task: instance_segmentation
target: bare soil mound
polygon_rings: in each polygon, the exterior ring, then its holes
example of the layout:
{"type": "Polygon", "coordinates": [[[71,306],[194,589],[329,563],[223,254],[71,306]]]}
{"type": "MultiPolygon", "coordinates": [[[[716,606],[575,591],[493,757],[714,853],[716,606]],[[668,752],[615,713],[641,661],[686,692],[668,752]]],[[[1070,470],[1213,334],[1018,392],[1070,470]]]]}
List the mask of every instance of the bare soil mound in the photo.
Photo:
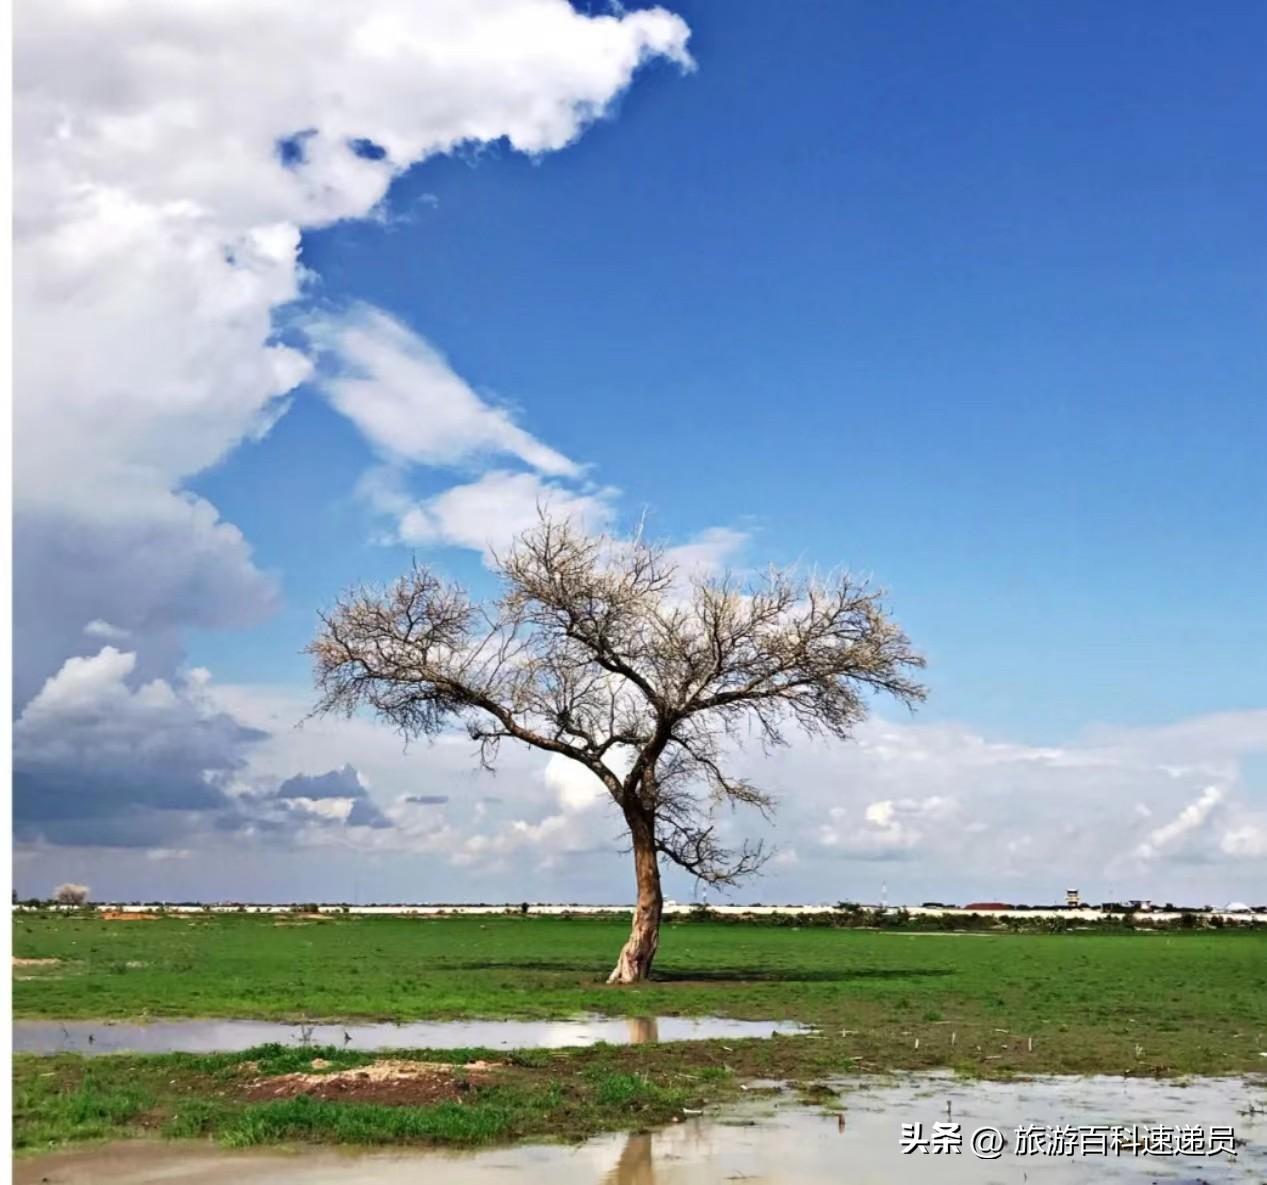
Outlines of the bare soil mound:
{"type": "Polygon", "coordinates": [[[295,1097],[301,1095],[332,1101],[361,1102],[384,1105],[423,1106],[446,1101],[458,1101],[499,1067],[500,1063],[478,1062],[455,1064],[386,1059],[346,1070],[322,1072],[323,1060],[313,1059],[314,1072],[300,1072],[257,1079],[247,1086],[246,1096],[256,1101],[295,1097]]]}

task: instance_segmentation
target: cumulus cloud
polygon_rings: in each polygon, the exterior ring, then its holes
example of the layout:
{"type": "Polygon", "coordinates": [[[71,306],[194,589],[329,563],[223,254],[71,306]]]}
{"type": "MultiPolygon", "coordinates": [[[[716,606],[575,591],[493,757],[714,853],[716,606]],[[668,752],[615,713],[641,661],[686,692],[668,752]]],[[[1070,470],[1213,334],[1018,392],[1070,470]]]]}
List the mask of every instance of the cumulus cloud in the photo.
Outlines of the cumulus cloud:
{"type": "Polygon", "coordinates": [[[303,842],[305,827],[335,825],[349,827],[390,828],[392,823],[370,796],[366,779],[353,765],[345,765],[318,775],[296,774],[264,792],[249,792],[237,798],[238,813],[220,826],[237,826],[246,831],[282,832],[288,842],[303,842]]]}
{"type": "Polygon", "coordinates": [[[1225,831],[1220,840],[1219,848],[1224,855],[1237,859],[1267,859],[1267,820],[1260,821],[1247,821],[1225,831]]]}
{"type": "MultiPolygon", "coordinates": [[[[276,313],[305,299],[313,279],[298,258],[303,231],[347,218],[375,217],[394,177],[433,154],[497,142],[533,155],[563,148],[606,111],[643,63],[658,56],[690,69],[685,22],[661,8],[587,16],[563,0],[376,0],[301,10],[280,0],[191,6],[166,0],[56,0],[22,7],[15,17],[14,219],[15,383],[15,695],[20,706],[19,833],[59,841],[150,844],[211,812],[218,827],[265,826],[279,813],[326,817],[344,802],[343,824],[387,829],[365,795],[272,797],[268,815],[243,823],[220,799],[256,734],[206,708],[178,674],[186,629],[252,625],[277,606],[277,580],[258,569],[242,532],[182,486],[239,444],[267,433],[320,356],[322,387],[390,465],[461,463],[504,455],[557,483],[580,470],[459,379],[436,350],[383,313],[359,305],[321,322],[292,314],[283,333],[276,313]],[[68,690],[96,678],[97,700],[63,721],[68,690]],[[84,636],[130,648],[80,657],[84,636]]],[[[466,543],[477,533],[459,495],[435,511],[431,536],[466,543]]]]}
{"type": "Polygon", "coordinates": [[[471,482],[460,484],[424,500],[412,501],[382,470],[370,476],[362,487],[377,509],[393,514],[396,520],[392,541],[418,546],[457,546],[479,551],[489,558],[537,523],[542,509],[559,518],[570,519],[587,530],[600,531],[610,526],[615,514],[615,491],[609,488],[578,488],[542,478],[534,473],[493,470],[471,482]]]}
{"type": "Polygon", "coordinates": [[[351,764],[316,775],[300,773],[281,780],[266,773],[248,773],[248,753],[268,736],[266,731],[243,724],[216,704],[206,671],[186,671],[180,680],[135,681],[136,655],[106,645],[95,655],[70,658],[26,706],[14,727],[14,819],[18,841],[58,845],[151,847],[150,859],[173,859],[190,851],[169,842],[212,831],[257,835],[284,844],[304,843],[305,829],[315,827],[388,828],[393,825],[370,796],[365,779],[351,764]]]}
{"type": "MultiPolygon", "coordinates": [[[[180,492],[182,483],[275,422],[290,392],[313,372],[311,358],[275,333],[274,312],[305,294],[299,247],[302,230],[373,213],[396,175],[429,155],[504,139],[515,151],[540,153],[562,148],[605,111],[643,62],[659,56],[689,68],[686,24],[661,8],[589,17],[560,0],[449,0],[423,5],[387,0],[300,10],[279,0],[202,6],[150,0],[134,3],[59,0],[22,7],[15,17],[15,384],[18,664],[28,695],[74,651],[67,639],[95,619],[130,631],[164,633],[145,653],[166,652],[170,669],[185,626],[235,624],[270,609],[274,585],[254,568],[246,542],[207,505],[180,492]],[[161,557],[155,569],[127,562],[139,541],[161,557]],[[45,593],[73,603],[46,607],[45,593]]],[[[392,363],[381,344],[391,325],[363,309],[343,327],[351,371],[331,395],[380,446],[407,415],[398,384],[420,376],[432,414],[453,400],[456,410],[428,440],[412,435],[402,447],[412,459],[451,461],[473,449],[507,450],[550,473],[564,473],[571,464],[475,398],[426,346],[406,341],[392,363]],[[351,376],[372,372],[379,381],[374,394],[351,376]]]]}
{"type": "MultiPolygon", "coordinates": [[[[493,876],[511,867],[513,861],[529,860],[538,873],[560,868],[579,857],[617,855],[620,827],[615,818],[612,799],[597,777],[579,763],[561,755],[551,755],[542,764],[535,758],[539,772],[527,791],[516,798],[516,818],[489,821],[482,810],[471,814],[468,835],[449,857],[456,866],[493,876]]],[[[610,751],[603,760],[617,773],[628,771],[630,761],[620,750],[610,751]]]]}
{"type": "MultiPolygon", "coordinates": [[[[419,500],[409,495],[404,473],[396,466],[382,466],[365,473],[358,489],[365,502],[392,524],[380,537],[380,542],[421,547],[457,546],[479,552],[489,561],[537,523],[543,510],[556,518],[568,519],[590,533],[612,531],[617,519],[620,490],[585,480],[554,479],[539,473],[492,468],[473,480],[458,484],[419,500]]],[[[678,544],[666,547],[666,558],[675,568],[683,592],[690,580],[719,576],[747,546],[751,534],[733,527],[708,527],[678,544]]]]}
{"type": "Polygon", "coordinates": [[[121,488],[103,495],[90,506],[56,508],[17,501],[14,528],[14,617],[17,624],[14,654],[15,701],[22,705],[63,662],[80,652],[84,633],[105,640],[144,643],[136,658],[143,673],[169,675],[179,664],[183,631],[192,624],[210,628],[242,627],[257,623],[278,604],[276,578],[255,568],[248,542],[234,525],[224,522],[210,502],[187,494],[158,491],[129,500],[121,488]],[[116,633],[105,636],[99,628],[106,623],[116,633]]]}
{"type": "Polygon", "coordinates": [[[317,822],[333,822],[352,827],[390,828],[392,823],[370,796],[367,780],[353,765],[347,764],[320,775],[296,774],[280,783],[273,796],[286,812],[306,817],[317,822]]]}
{"type": "MultiPolygon", "coordinates": [[[[666,56],[687,65],[685,24],[662,9],[592,19],[559,0],[458,1],[421,6],[387,0],[301,13],[285,3],[204,7],[155,2],[128,4],[62,0],[23,8],[16,21],[15,79],[17,384],[18,486],[23,496],[80,504],[120,483],[161,491],[203,468],[268,420],[271,404],[309,374],[310,360],[273,338],[272,311],[300,294],[302,276],[297,257],[301,229],[370,213],[396,174],[418,160],[461,144],[507,139],[519,151],[542,152],[563,147],[603,110],[647,57],[666,56]],[[302,130],[302,152],[288,162],[278,146],[302,130]]],[[[380,339],[390,326],[365,309],[344,333],[353,366],[385,361],[380,339]]],[[[414,367],[444,380],[439,357],[414,349],[414,367]]],[[[374,430],[381,421],[364,411],[357,421],[374,430]]]]}
{"type": "MultiPolygon", "coordinates": [[[[327,754],[351,753],[360,777],[381,791],[377,800],[392,827],[378,831],[305,838],[302,842],[332,842],[381,855],[430,853],[475,875],[492,877],[519,856],[551,869],[566,855],[615,854],[620,842],[619,828],[609,815],[610,797],[589,771],[563,756],[547,757],[519,746],[503,747],[495,774],[480,767],[473,743],[459,734],[444,734],[429,743],[402,747],[398,738],[368,719],[323,718],[306,722],[301,731],[278,726],[305,713],[307,698],[302,690],[265,693],[254,687],[217,688],[222,706],[270,734],[253,755],[252,765],[261,771],[293,765],[300,760],[321,762],[327,754]],[[388,799],[393,788],[416,782],[420,770],[426,770],[428,794],[405,792],[388,799]]],[[[627,756],[617,750],[607,758],[617,772],[627,768],[627,756]]]]}
{"type": "Polygon", "coordinates": [[[817,835],[819,844],[854,859],[877,860],[906,858],[920,845],[924,837],[921,824],[944,819],[955,810],[953,799],[935,795],[921,800],[911,798],[877,800],[866,805],[859,820],[848,808],[837,806],[828,809],[829,822],[819,825],[817,835]]]}
{"type": "Polygon", "coordinates": [[[364,796],[366,791],[364,780],[352,764],[346,764],[341,768],[328,771],[320,775],[296,774],[285,780],[278,786],[276,793],[281,798],[303,798],[317,800],[364,796]]]}
{"type": "MultiPolygon", "coordinates": [[[[1092,900],[1143,897],[1192,904],[1255,897],[1267,868],[1267,833],[1261,787],[1248,772],[1263,743],[1267,712],[1191,719],[1163,728],[1100,730],[1062,744],[1034,745],[987,737],[964,726],[872,719],[850,744],[803,741],[765,757],[757,748],[733,754],[730,768],[776,794],[780,805],[769,832],[753,831],[751,819],[719,815],[720,839],[763,836],[779,848],[763,877],[739,892],[738,901],[878,900],[886,882],[890,900],[1055,900],[1070,885],[1092,900]],[[1136,850],[1160,827],[1180,817],[1214,785],[1223,796],[1200,824],[1142,860],[1136,850]]],[[[630,872],[619,814],[586,771],[519,747],[504,746],[495,774],[481,769],[469,739],[447,733],[432,744],[409,746],[368,719],[328,718],[293,727],[309,707],[306,690],[207,684],[201,688],[214,708],[262,736],[244,747],[245,764],[227,781],[262,797],[226,825],[224,849],[200,837],[195,851],[206,857],[178,864],[187,877],[204,866],[208,892],[223,893],[214,870],[249,840],[270,846],[270,860],[240,872],[261,892],[294,895],[309,866],[286,853],[320,845],[329,861],[372,859],[376,899],[622,901],[628,898],[630,872]],[[371,801],[392,825],[373,827],[292,815],[279,830],[242,831],[242,815],[281,819],[268,802],[283,783],[276,774],[300,770],[334,789],[352,789],[344,767],[350,760],[371,801]],[[426,777],[426,794],[414,792],[421,775],[426,777]]],[[[124,870],[89,861],[82,873],[95,883],[142,884],[124,870]]],[[[22,863],[23,875],[55,881],[62,865],[39,855],[22,863]]],[[[690,880],[669,869],[666,891],[680,899],[691,894],[690,880]]],[[[147,846],[177,849],[195,846],[169,831],[147,846]]]]}
{"type": "MultiPolygon", "coordinates": [[[[107,647],[68,664],[21,716],[15,734],[18,762],[16,825],[20,841],[58,845],[123,843],[152,850],[209,852],[202,864],[223,859],[209,831],[240,852],[244,843],[266,845],[275,855],[308,847],[371,856],[384,877],[399,867],[398,894],[477,899],[547,895],[622,899],[628,873],[619,816],[592,774],[566,760],[507,745],[495,774],[480,769],[471,742],[454,734],[410,748],[368,719],[324,719],[293,728],[309,706],[306,691],[219,686],[197,671],[171,682],[142,680],[130,654],[107,647]],[[127,772],[127,793],[79,777],[84,766],[127,772]],[[132,781],[142,751],[161,775],[132,781]],[[414,881],[406,872],[420,853],[428,857],[426,878],[414,881]],[[428,790],[414,791],[423,770],[428,790]]],[[[871,720],[849,744],[804,741],[771,755],[737,750],[729,765],[774,793],[781,803],[768,838],[785,853],[740,899],[878,899],[880,875],[900,898],[1052,900],[1071,883],[1093,898],[1147,897],[1193,902],[1252,896],[1267,859],[1261,792],[1241,769],[1261,749],[1267,712],[1181,722],[1169,728],[1102,731],[1062,745],[1030,745],[988,738],[958,725],[871,720]]],[[[746,831],[752,821],[721,815],[717,827],[727,843],[746,831]]],[[[670,872],[670,892],[680,896],[690,886],[670,872]]]]}
{"type": "Polygon", "coordinates": [[[945,819],[955,811],[954,799],[933,795],[921,800],[911,798],[878,800],[868,804],[862,812],[860,823],[847,808],[836,806],[828,810],[829,822],[818,826],[819,844],[851,858],[869,860],[902,859],[912,854],[924,840],[923,825],[945,819]]]}
{"type": "MultiPolygon", "coordinates": [[[[758,747],[733,752],[727,765],[777,796],[779,807],[765,838],[794,856],[775,862],[739,899],[874,899],[880,866],[894,891],[916,898],[1056,900],[1066,880],[1102,897],[1182,897],[1185,889],[1217,899],[1246,892],[1265,854],[1255,854],[1262,817],[1240,767],[1262,745],[1267,712],[1239,714],[1235,722],[1202,717],[1162,728],[1098,730],[1073,743],[1034,745],[987,737],[960,725],[871,719],[849,744],[807,740],[765,756],[758,747]],[[1220,808],[1205,821],[1202,840],[1231,847],[1222,867],[1195,863],[1175,844],[1161,846],[1155,859],[1141,862],[1135,852],[1162,820],[1173,819],[1209,785],[1204,771],[1225,769],[1220,808]],[[1148,803],[1152,818],[1136,810],[1148,803]]],[[[322,720],[295,734],[272,725],[303,713],[304,694],[263,702],[251,688],[235,688],[225,702],[236,714],[273,735],[253,752],[252,763],[276,768],[295,764],[300,753],[346,752],[382,786],[407,785],[425,767],[429,791],[448,795],[449,802],[424,808],[385,807],[402,825],[373,837],[376,851],[426,851],[455,864],[477,900],[503,883],[516,900],[527,891],[512,872],[525,860],[546,887],[553,875],[588,884],[590,861],[623,893],[626,872],[620,821],[597,778],[567,759],[505,745],[496,775],[480,770],[471,744],[457,735],[403,751],[396,737],[364,720],[322,720]],[[562,871],[568,860],[580,861],[571,874],[562,871]]],[[[753,819],[722,813],[716,823],[726,843],[752,833],[753,819]]]]}
{"type": "Polygon", "coordinates": [[[876,801],[868,805],[865,812],[866,821],[880,828],[890,828],[896,826],[903,819],[943,819],[955,809],[953,800],[935,795],[921,800],[909,799],[876,801]]]}
{"type": "Polygon", "coordinates": [[[16,837],[57,843],[88,842],[149,845],[189,825],[191,815],[229,807],[226,785],[244,767],[246,751],[263,735],[213,707],[198,676],[174,684],[158,678],[132,687],[128,681],[136,665],[136,655],[106,645],[95,656],[70,658],[27,705],[14,726],[14,816],[16,837]]]}
{"type": "Polygon", "coordinates": [[[870,720],[849,744],[804,742],[772,755],[737,753],[733,768],[776,793],[781,805],[769,838],[798,852],[796,866],[768,869],[793,896],[824,896],[824,886],[837,884],[836,896],[878,899],[879,885],[865,870],[876,861],[892,862],[885,876],[912,900],[922,896],[1054,900],[1068,882],[1105,897],[1222,898],[1237,885],[1242,896],[1267,851],[1259,848],[1261,788],[1245,778],[1244,767],[1267,744],[1267,711],[1211,715],[1156,728],[1091,730],[1084,738],[1058,745],[1032,745],[990,738],[962,726],[870,720]]]}
{"type": "MultiPolygon", "coordinates": [[[[559,806],[566,812],[579,812],[610,800],[609,793],[597,776],[583,765],[563,755],[553,754],[546,761],[542,776],[545,785],[556,797],[559,806]]],[[[603,762],[621,777],[629,770],[631,762],[623,750],[616,748],[608,752],[603,762]]]]}

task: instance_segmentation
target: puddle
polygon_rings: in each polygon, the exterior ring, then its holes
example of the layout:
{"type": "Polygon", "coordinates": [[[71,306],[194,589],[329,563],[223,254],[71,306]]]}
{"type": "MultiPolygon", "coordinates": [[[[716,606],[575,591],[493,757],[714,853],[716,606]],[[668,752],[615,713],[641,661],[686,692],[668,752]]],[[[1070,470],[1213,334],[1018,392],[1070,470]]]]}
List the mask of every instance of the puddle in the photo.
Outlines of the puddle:
{"type": "Polygon", "coordinates": [[[794,1034],[809,1031],[795,1022],[749,1021],[709,1017],[613,1018],[597,1016],[565,1021],[440,1021],[401,1023],[359,1023],[310,1025],[252,1020],[176,1020],[145,1023],[115,1023],[107,1021],[14,1021],[13,1051],[43,1054],[70,1052],[92,1055],[113,1053],[236,1052],[267,1043],[321,1046],[331,1045],[361,1050],[484,1048],[497,1049],[556,1048],[600,1043],[625,1044],[710,1039],[768,1038],[777,1033],[794,1034]]]}
{"type": "Polygon", "coordinates": [[[1048,1078],[1008,1084],[963,1082],[941,1075],[923,1075],[849,1085],[841,1115],[791,1103],[752,1105],[715,1117],[693,1118],[660,1131],[600,1137],[575,1146],[522,1146],[476,1152],[429,1151],[377,1153],[225,1151],[206,1144],[120,1143],[16,1161],[15,1185],[410,1185],[433,1179],[452,1185],[492,1185],[512,1179],[534,1185],[708,1185],[739,1181],[785,1185],[900,1185],[919,1180],[944,1185],[1151,1185],[1249,1185],[1267,1180],[1267,1084],[1251,1085],[1238,1079],[1197,1079],[1188,1084],[1109,1078],[1048,1078]],[[1062,1125],[1232,1126],[1239,1142],[1237,1155],[1020,1155],[1014,1138],[1017,1127],[1028,1122],[1050,1128],[1062,1125]],[[978,1159],[966,1145],[960,1154],[902,1154],[901,1124],[946,1122],[947,1106],[968,1140],[972,1132],[987,1125],[1004,1132],[1010,1144],[995,1161],[978,1159]]]}

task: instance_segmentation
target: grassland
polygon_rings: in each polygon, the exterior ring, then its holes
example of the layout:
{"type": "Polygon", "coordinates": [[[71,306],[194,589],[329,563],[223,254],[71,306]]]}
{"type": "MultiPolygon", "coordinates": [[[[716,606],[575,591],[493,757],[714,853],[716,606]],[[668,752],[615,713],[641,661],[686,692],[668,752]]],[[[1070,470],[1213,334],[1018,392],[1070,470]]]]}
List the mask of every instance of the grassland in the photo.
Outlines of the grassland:
{"type": "MultiPolygon", "coordinates": [[[[31,1152],[83,1140],[147,1136],[194,1138],[212,1136],[232,1148],[277,1143],[477,1145],[529,1137],[578,1138],[601,1131],[666,1123],[686,1109],[731,1097],[737,1090],[736,1075],[719,1065],[689,1065],[681,1052],[651,1068],[613,1047],[555,1053],[514,1055],[475,1087],[461,1080],[465,1093],[418,1106],[325,1100],[311,1095],[252,1102],[245,1084],[263,1074],[281,1074],[324,1062],[329,1073],[370,1062],[373,1056],[332,1048],[304,1049],[265,1046],[241,1053],[203,1056],[191,1055],[17,1058],[15,1074],[13,1139],[17,1150],[31,1152]]],[[[460,1062],[475,1059],[481,1051],[446,1051],[445,1058],[460,1062]]]]}
{"type": "MultiPolygon", "coordinates": [[[[627,925],[614,919],[507,917],[433,919],[341,916],[322,921],[249,915],[200,915],[121,924],[83,915],[31,914],[15,918],[14,953],[22,959],[57,961],[16,967],[13,1004],[17,1017],[104,1018],[220,1016],[297,1019],[488,1017],[562,1017],[586,1011],[635,1016],[708,1014],[801,1021],[818,1027],[814,1037],[526,1053],[458,1101],[404,1108],[304,1099],[252,1102],[241,1089],[243,1062],[259,1062],[260,1052],[209,1057],[15,1058],[16,1139],[25,1147],[120,1133],[214,1134],[231,1143],[321,1139],[343,1142],[480,1141],[546,1133],[566,1135],[664,1120],[681,1108],[725,1099],[747,1077],[783,1077],[806,1087],[826,1077],[857,1071],[949,1067],[965,1073],[1100,1072],[1142,1074],[1262,1072],[1267,1048],[1267,933],[934,934],[681,921],[666,927],[654,983],[616,990],[602,984],[627,925]]],[[[363,1055],[328,1053],[332,1068],[363,1055]]],[[[455,1054],[417,1052],[416,1058],[453,1061],[455,1054]]],[[[314,1054],[273,1051],[267,1059],[314,1054]]]]}

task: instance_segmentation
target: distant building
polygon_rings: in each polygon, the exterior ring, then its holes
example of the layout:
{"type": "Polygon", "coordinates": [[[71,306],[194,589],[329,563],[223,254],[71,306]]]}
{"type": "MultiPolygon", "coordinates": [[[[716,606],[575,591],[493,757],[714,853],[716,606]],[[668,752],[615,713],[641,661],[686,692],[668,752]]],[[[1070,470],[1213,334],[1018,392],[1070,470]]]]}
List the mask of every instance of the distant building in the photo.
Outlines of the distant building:
{"type": "Polygon", "coordinates": [[[1103,913],[1120,913],[1151,912],[1155,908],[1153,902],[1147,899],[1131,899],[1123,902],[1109,901],[1102,902],[1100,908],[1103,913]]]}
{"type": "Polygon", "coordinates": [[[1079,889],[1066,889],[1066,908],[1075,909],[1081,908],[1082,904],[1079,889]]]}

